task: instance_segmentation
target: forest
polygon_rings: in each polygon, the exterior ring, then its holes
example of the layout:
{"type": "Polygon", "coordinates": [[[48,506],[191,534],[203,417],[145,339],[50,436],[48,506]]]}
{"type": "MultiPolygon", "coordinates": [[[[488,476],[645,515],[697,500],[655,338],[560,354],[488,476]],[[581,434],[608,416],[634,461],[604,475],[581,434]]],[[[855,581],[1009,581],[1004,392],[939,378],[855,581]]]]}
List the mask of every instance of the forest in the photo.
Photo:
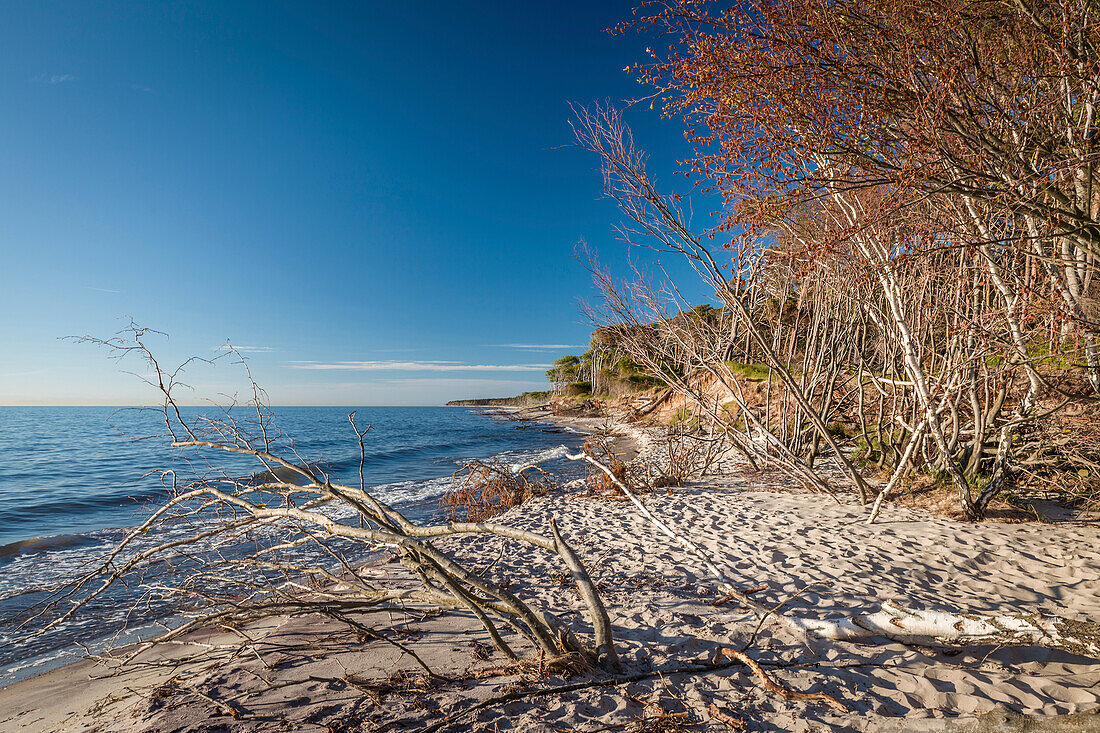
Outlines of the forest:
{"type": "Polygon", "coordinates": [[[639,270],[629,280],[614,279],[592,256],[590,265],[603,297],[588,313],[597,328],[590,352],[558,361],[547,375],[558,390],[579,393],[661,384],[684,395],[753,462],[778,462],[820,487],[813,460],[824,451],[840,460],[865,503],[876,497],[862,477],[864,467],[887,472],[883,496],[915,474],[951,488],[965,517],[981,520],[993,496],[1026,489],[1088,506],[1100,493],[1100,435],[1091,419],[1100,390],[1100,306],[1096,119],[1098,55],[1094,10],[1088,3],[968,2],[831,2],[784,0],[719,8],[704,2],[650,3],[617,32],[655,32],[670,49],[633,68],[665,115],[681,120],[695,155],[681,165],[700,193],[722,197],[710,228],[694,229],[688,198],[658,188],[618,108],[576,108],[576,140],[602,160],[605,191],[625,216],[619,232],[626,243],[670,254],[689,263],[714,303],[693,307],[677,282],[639,270]],[[749,396],[745,379],[768,384],[749,396]]]}

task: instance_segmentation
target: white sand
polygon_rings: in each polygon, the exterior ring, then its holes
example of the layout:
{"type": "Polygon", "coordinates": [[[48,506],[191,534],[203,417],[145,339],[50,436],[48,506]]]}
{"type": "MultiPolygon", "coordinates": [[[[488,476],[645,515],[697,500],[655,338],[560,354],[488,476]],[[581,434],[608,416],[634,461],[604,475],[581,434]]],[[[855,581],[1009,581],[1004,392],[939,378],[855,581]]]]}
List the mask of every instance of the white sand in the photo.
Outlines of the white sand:
{"type": "MultiPolygon", "coordinates": [[[[878,525],[865,526],[863,507],[837,504],[827,496],[791,492],[783,475],[732,470],[720,479],[644,497],[652,510],[714,553],[745,586],[768,585],[753,597],[805,615],[839,615],[889,597],[918,607],[994,611],[1038,610],[1084,620],[1100,621],[1100,529],[1094,526],[989,523],[973,525],[935,517],[926,512],[886,506],[878,525]]],[[[749,730],[937,730],[970,721],[996,722],[1002,708],[1029,715],[1084,713],[1100,709],[1100,663],[1035,647],[1004,649],[980,647],[953,652],[911,648],[895,643],[804,643],[776,624],[765,624],[750,652],[782,681],[801,691],[827,691],[854,711],[845,716],[817,703],[789,702],[763,690],[743,666],[698,676],[680,675],[495,704],[462,719],[446,730],[593,731],[663,709],[702,722],[695,730],[730,730],[708,708],[744,721],[749,730]]],[[[414,729],[509,689],[528,689],[576,681],[553,676],[525,683],[519,674],[452,683],[432,692],[392,694],[378,702],[341,679],[382,678],[396,669],[419,671],[409,657],[383,641],[323,640],[324,624],[303,617],[249,631],[268,638],[259,655],[180,669],[180,686],[219,700],[231,699],[243,717],[237,721],[203,697],[171,688],[150,704],[147,693],[170,673],[134,672],[104,680],[88,681],[89,664],[75,665],[0,690],[0,730],[347,730],[414,729]],[[302,661],[302,652],[278,652],[275,643],[315,641],[314,661],[302,661]]],[[[702,567],[659,535],[627,502],[589,499],[571,491],[532,502],[503,514],[497,521],[545,533],[552,515],[602,587],[624,658],[632,673],[709,661],[719,646],[742,646],[756,627],[756,619],[741,608],[712,605],[720,595],[702,567]]],[[[448,540],[438,545],[457,550],[477,568],[491,565],[489,576],[569,619],[583,619],[583,607],[554,557],[509,544],[501,556],[501,539],[448,540]]],[[[459,612],[416,623],[398,615],[373,618],[389,634],[412,646],[434,670],[453,678],[468,668],[503,664],[499,654],[484,662],[474,658],[472,642],[486,639],[474,620],[459,612]]],[[[657,459],[661,446],[647,432],[630,429],[644,459],[657,459]]],[[[364,571],[384,582],[407,582],[393,564],[375,564],[364,571]]],[[[1074,730],[1087,730],[1096,720],[1064,720],[1074,730]]]]}

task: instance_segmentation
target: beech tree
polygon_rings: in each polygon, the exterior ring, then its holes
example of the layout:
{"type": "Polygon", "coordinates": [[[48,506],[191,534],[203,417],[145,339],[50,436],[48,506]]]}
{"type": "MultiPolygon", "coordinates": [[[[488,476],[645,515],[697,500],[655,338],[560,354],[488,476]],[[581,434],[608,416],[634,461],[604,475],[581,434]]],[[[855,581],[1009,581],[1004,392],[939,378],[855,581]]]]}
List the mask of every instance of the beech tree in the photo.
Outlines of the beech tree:
{"type": "Polygon", "coordinates": [[[812,425],[814,437],[844,462],[821,417],[836,412],[856,412],[866,442],[895,468],[887,489],[915,465],[928,465],[950,478],[966,516],[979,519],[1012,470],[1027,470],[1019,435],[1060,400],[1082,397],[1051,389],[1038,365],[1061,365],[1082,374],[1093,394],[1100,394],[1100,325],[1094,294],[1097,246],[1095,178],[1096,24],[1086,3],[833,1],[821,0],[747,0],[726,5],[686,0],[646,3],[635,20],[619,28],[659,32],[671,45],[636,71],[663,101],[665,114],[682,118],[695,152],[683,171],[726,202],[716,226],[705,232],[688,232],[673,200],[658,193],[641,166],[624,166],[614,139],[623,137],[620,123],[580,126],[580,141],[605,159],[605,187],[633,222],[647,221],[632,233],[678,247],[728,308],[743,315],[738,322],[756,351],[787,386],[794,416],[812,425]],[[787,331],[783,304],[772,329],[746,293],[754,289],[780,301],[795,298],[794,327],[787,331]],[[816,378],[856,372],[856,385],[840,396],[836,379],[826,388],[790,373],[794,357],[816,378]],[[848,336],[841,354],[821,330],[839,324],[848,336]],[[878,414],[868,421],[867,404],[878,392],[878,414]],[[821,370],[832,359],[844,368],[821,370]]]}

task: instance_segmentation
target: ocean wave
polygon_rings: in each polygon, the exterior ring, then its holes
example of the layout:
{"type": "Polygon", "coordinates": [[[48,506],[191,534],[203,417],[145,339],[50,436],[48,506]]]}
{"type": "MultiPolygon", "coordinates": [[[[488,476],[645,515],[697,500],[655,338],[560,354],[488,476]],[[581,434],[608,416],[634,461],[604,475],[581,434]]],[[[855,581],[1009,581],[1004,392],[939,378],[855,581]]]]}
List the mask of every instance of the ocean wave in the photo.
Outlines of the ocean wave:
{"type": "Polygon", "coordinates": [[[169,494],[169,488],[157,486],[136,490],[132,487],[123,487],[110,493],[84,497],[60,496],[48,501],[24,502],[5,510],[0,510],[0,526],[10,522],[14,524],[30,516],[71,516],[80,517],[103,510],[124,507],[137,510],[151,502],[161,500],[169,494]]]}
{"type": "Polygon", "coordinates": [[[366,454],[365,460],[366,464],[381,462],[396,458],[402,458],[465,447],[477,444],[476,440],[468,439],[449,442],[404,446],[366,454]]]}
{"type": "Polygon", "coordinates": [[[452,483],[452,477],[449,475],[441,477],[423,480],[410,480],[397,482],[370,487],[370,491],[387,503],[397,505],[414,502],[419,502],[442,495],[449,489],[452,483]]]}
{"type": "Polygon", "coordinates": [[[534,453],[528,457],[525,457],[521,460],[510,464],[510,468],[514,473],[527,466],[533,465],[537,466],[552,460],[565,457],[565,451],[563,447],[559,446],[534,453]]]}
{"type": "Polygon", "coordinates": [[[37,537],[0,546],[0,561],[9,559],[24,553],[34,553],[65,549],[91,545],[97,543],[96,539],[90,536],[77,534],[76,535],[64,534],[55,536],[37,537]]]}

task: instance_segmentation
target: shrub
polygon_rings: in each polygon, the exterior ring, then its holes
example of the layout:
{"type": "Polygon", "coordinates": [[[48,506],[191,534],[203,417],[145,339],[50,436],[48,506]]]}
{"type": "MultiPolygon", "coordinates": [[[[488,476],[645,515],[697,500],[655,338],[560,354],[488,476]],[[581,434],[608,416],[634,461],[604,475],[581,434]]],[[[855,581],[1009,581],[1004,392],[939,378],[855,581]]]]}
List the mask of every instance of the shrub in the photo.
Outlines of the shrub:
{"type": "Polygon", "coordinates": [[[439,507],[452,522],[479,522],[500,514],[512,507],[517,506],[534,497],[546,495],[554,486],[552,475],[535,466],[528,466],[514,473],[510,466],[500,463],[486,463],[475,461],[466,464],[453,474],[452,487],[439,500],[439,507]],[[537,477],[528,478],[530,472],[537,472],[537,477]]]}
{"type": "Polygon", "coordinates": [[[726,361],[725,365],[733,375],[751,379],[768,380],[771,376],[771,370],[767,365],[756,363],[743,363],[735,361],[726,361]]]}

